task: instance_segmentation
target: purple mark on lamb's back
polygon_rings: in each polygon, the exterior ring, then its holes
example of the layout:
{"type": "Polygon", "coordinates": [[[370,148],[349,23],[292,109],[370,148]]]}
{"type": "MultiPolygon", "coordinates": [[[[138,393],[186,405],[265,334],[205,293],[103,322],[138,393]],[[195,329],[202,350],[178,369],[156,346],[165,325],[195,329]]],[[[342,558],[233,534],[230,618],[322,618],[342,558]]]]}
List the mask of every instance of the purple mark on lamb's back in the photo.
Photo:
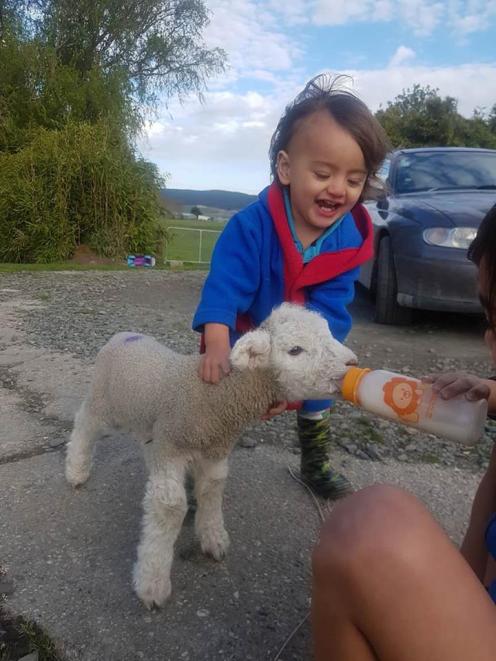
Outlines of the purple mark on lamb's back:
{"type": "Polygon", "coordinates": [[[126,343],[131,342],[142,339],[143,336],[141,335],[133,335],[126,337],[125,342],[126,343]]]}

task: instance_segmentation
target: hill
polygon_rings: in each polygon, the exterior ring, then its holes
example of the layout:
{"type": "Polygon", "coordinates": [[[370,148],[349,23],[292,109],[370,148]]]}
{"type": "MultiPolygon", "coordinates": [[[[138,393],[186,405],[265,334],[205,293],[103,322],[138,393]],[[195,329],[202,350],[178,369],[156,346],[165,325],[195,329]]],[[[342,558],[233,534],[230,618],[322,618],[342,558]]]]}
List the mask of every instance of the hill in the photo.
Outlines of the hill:
{"type": "Polygon", "coordinates": [[[186,189],[174,189],[168,188],[162,190],[162,196],[186,207],[198,206],[235,211],[241,209],[255,201],[257,196],[238,192],[219,190],[207,190],[203,191],[186,189]]]}

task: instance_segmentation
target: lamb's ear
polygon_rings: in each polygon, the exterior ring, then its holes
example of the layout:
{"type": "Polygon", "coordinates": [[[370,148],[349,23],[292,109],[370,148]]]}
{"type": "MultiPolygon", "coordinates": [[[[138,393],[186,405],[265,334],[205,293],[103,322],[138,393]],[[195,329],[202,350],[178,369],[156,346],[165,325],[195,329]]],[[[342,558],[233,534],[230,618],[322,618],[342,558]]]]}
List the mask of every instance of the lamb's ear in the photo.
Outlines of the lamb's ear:
{"type": "Polygon", "coordinates": [[[269,363],[270,349],[270,334],[264,330],[258,329],[247,333],[236,342],[230,354],[230,359],[233,366],[240,369],[253,369],[262,367],[266,367],[269,363]]]}

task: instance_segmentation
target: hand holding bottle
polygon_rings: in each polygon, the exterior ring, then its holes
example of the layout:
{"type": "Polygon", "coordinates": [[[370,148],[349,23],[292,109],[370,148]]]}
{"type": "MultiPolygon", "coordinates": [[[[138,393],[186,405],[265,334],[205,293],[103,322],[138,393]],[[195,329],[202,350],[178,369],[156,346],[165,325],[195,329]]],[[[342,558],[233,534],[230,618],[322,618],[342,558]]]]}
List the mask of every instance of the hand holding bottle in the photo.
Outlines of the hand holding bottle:
{"type": "Polygon", "coordinates": [[[422,378],[423,382],[432,384],[433,391],[439,394],[442,398],[447,400],[459,396],[464,395],[468,401],[477,401],[483,399],[488,400],[491,393],[490,387],[487,381],[479,377],[461,372],[447,372],[449,373],[432,374],[422,378]]]}
{"type": "Polygon", "coordinates": [[[475,444],[483,434],[488,406],[487,398],[489,394],[477,380],[459,375],[445,380],[444,375],[434,376],[431,383],[385,370],[372,370],[365,368],[351,367],[344,378],[342,386],[342,394],[345,399],[377,415],[465,444],[475,444]],[[448,396],[440,394],[446,386],[448,396]],[[470,397],[465,396],[470,393],[470,397]]]}

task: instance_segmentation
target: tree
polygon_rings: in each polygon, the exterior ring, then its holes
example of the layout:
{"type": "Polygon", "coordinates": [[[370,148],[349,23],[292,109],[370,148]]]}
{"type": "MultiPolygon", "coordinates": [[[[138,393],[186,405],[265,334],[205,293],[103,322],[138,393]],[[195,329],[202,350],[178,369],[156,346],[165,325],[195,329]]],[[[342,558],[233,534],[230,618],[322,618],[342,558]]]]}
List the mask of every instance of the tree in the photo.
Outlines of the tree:
{"type": "Polygon", "coordinates": [[[423,87],[415,83],[413,89],[404,90],[393,102],[389,102],[386,110],[379,110],[376,115],[395,146],[412,147],[430,145],[447,145],[452,143],[454,135],[457,114],[457,101],[451,97],[440,98],[438,91],[429,86],[423,87]]]}
{"type": "Polygon", "coordinates": [[[154,104],[160,93],[165,99],[173,96],[182,97],[189,91],[202,92],[207,78],[221,71],[224,67],[225,53],[219,48],[209,49],[204,44],[202,33],[210,20],[204,0],[95,0],[28,0],[39,15],[35,31],[45,43],[54,48],[61,63],[72,66],[84,76],[98,66],[106,77],[118,74],[126,81],[133,97],[141,103],[154,104]]]}
{"type": "Polygon", "coordinates": [[[488,117],[488,124],[490,131],[496,135],[496,102],[492,107],[488,117]]]}
{"type": "Polygon", "coordinates": [[[190,212],[198,218],[202,213],[201,209],[197,206],[193,206],[190,212]]]}
{"type": "Polygon", "coordinates": [[[71,67],[60,63],[54,50],[42,44],[37,40],[20,40],[10,34],[5,36],[0,47],[0,151],[15,151],[33,139],[33,131],[39,129],[62,130],[68,122],[86,122],[91,124],[104,121],[127,140],[137,132],[140,122],[127,98],[124,82],[117,75],[107,77],[96,67],[84,77],[71,67]]]}
{"type": "Polygon", "coordinates": [[[375,115],[387,133],[394,147],[445,146],[468,146],[496,148],[496,131],[490,128],[496,124],[496,103],[488,117],[482,109],[475,109],[472,117],[468,119],[459,114],[457,108],[457,100],[449,96],[441,98],[437,90],[429,86],[423,87],[417,84],[411,89],[405,90],[392,101],[387,103],[387,108],[379,110],[375,115]]]}
{"type": "Polygon", "coordinates": [[[68,258],[76,246],[86,241],[102,254],[121,256],[127,251],[151,251],[164,239],[159,192],[163,182],[155,166],[139,158],[134,142],[145,118],[160,98],[181,97],[191,91],[201,94],[208,77],[224,68],[224,51],[205,47],[202,35],[209,16],[203,0],[0,0],[0,239],[0,258],[18,261],[68,258]]]}
{"type": "Polygon", "coordinates": [[[490,116],[487,116],[483,109],[477,108],[473,111],[472,117],[468,119],[460,116],[457,129],[457,144],[461,146],[468,146],[490,148],[496,148],[496,133],[491,132],[490,120],[490,116]]]}
{"type": "Polygon", "coordinates": [[[22,14],[23,2],[15,0],[0,0],[0,39],[4,39],[6,35],[7,35],[18,30],[22,14]]]}
{"type": "Polygon", "coordinates": [[[200,94],[208,77],[223,68],[224,52],[218,49],[209,50],[203,45],[202,32],[208,22],[208,12],[201,0],[26,0],[0,0],[0,26],[3,34],[0,43],[0,124],[4,125],[9,136],[0,134],[0,151],[4,143],[17,150],[21,136],[12,137],[16,128],[39,126],[61,129],[67,121],[99,122],[103,119],[124,132],[128,139],[133,140],[141,127],[146,114],[157,103],[159,91],[166,98],[193,90],[200,94]]]}

